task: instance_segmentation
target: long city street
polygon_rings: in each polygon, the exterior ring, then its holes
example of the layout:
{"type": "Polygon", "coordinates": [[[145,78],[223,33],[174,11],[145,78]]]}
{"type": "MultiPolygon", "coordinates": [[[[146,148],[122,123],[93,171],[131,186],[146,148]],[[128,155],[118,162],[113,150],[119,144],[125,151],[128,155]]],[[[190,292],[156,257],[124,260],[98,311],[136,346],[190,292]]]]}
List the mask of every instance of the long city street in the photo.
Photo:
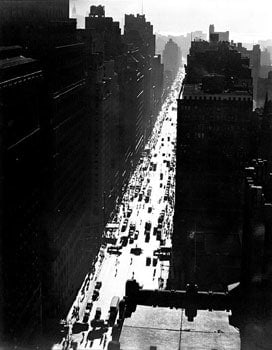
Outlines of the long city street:
{"type": "Polygon", "coordinates": [[[64,323],[68,331],[61,343],[54,345],[53,349],[101,349],[106,348],[108,343],[111,339],[112,327],[108,323],[110,306],[112,298],[116,296],[122,299],[125,294],[125,284],[128,279],[136,279],[144,288],[153,289],[165,288],[169,271],[169,254],[163,259],[153,252],[163,248],[171,247],[172,226],[174,205],[175,175],[176,115],[176,100],[183,77],[182,69],[177,77],[157,119],[153,132],[134,173],[131,178],[122,202],[115,216],[114,222],[108,224],[105,232],[108,236],[108,241],[113,241],[101,248],[94,273],[87,276],[69,313],[64,323]],[[90,322],[96,318],[102,324],[101,328],[93,329],[90,322]]]}

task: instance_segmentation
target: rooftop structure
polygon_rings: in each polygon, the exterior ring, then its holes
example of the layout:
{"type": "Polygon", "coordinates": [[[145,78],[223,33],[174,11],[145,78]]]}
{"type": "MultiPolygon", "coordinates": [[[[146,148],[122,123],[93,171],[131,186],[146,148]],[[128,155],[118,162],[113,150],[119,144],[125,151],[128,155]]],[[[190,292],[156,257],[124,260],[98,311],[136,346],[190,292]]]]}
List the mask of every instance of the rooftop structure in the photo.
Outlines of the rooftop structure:
{"type": "Polygon", "coordinates": [[[249,91],[245,90],[233,90],[235,91],[226,90],[219,92],[211,93],[213,92],[203,90],[203,88],[202,84],[186,84],[181,92],[179,96],[179,97],[184,99],[207,100],[220,101],[218,100],[235,101],[252,101],[252,95],[249,91]]]}
{"type": "Polygon", "coordinates": [[[215,28],[213,24],[212,23],[209,27],[209,41],[211,42],[215,42],[224,41],[229,42],[229,31],[223,32],[215,32],[215,28]]]}

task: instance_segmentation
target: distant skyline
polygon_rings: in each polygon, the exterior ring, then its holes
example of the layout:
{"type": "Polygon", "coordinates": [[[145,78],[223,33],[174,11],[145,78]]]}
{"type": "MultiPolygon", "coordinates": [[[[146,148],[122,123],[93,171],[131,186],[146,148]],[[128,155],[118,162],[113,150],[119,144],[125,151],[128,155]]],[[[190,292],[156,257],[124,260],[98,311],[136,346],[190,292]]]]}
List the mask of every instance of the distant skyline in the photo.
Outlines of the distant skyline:
{"type": "Polygon", "coordinates": [[[124,15],[141,13],[143,4],[143,12],[146,16],[146,19],[152,23],[154,27],[154,32],[176,35],[185,34],[197,30],[201,30],[207,34],[209,25],[214,23],[216,31],[230,31],[230,38],[236,42],[240,41],[250,43],[257,43],[258,40],[266,40],[272,38],[271,14],[272,8],[272,4],[271,0],[185,0],[126,0],[70,0],[70,7],[76,4],[77,14],[85,16],[91,5],[101,5],[105,6],[106,16],[113,17],[114,21],[119,21],[122,29],[124,24],[124,15]]]}

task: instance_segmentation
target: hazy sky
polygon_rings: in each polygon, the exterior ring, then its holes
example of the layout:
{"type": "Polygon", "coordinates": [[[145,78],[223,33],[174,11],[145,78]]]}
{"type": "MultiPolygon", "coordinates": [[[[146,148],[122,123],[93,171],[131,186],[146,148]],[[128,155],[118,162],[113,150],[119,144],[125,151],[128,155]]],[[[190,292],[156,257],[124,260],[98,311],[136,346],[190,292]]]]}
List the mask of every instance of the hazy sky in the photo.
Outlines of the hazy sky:
{"type": "MultiPolygon", "coordinates": [[[[215,30],[222,31],[230,30],[230,39],[236,41],[251,42],[256,42],[260,39],[262,40],[272,38],[272,0],[143,0],[145,17],[154,25],[154,31],[161,33],[178,34],[182,34],[196,30],[201,30],[208,33],[208,27],[211,23],[215,24],[215,30]]],[[[85,16],[91,5],[96,5],[100,4],[105,6],[106,16],[111,16],[123,26],[125,13],[130,14],[134,14],[141,13],[142,5],[142,0],[70,0],[71,5],[76,4],[77,13],[85,16]]]]}

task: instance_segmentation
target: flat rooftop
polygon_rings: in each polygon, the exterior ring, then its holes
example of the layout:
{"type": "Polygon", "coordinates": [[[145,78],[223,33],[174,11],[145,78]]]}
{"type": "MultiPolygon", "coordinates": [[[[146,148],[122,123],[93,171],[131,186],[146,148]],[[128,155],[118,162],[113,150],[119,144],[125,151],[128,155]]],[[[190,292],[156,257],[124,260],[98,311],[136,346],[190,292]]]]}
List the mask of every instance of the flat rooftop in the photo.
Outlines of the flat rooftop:
{"type": "Polygon", "coordinates": [[[156,347],[156,350],[190,350],[194,349],[225,350],[236,350],[240,349],[240,338],[239,331],[229,324],[229,318],[230,312],[220,311],[198,311],[197,315],[193,322],[188,322],[184,309],[174,309],[158,307],[140,306],[138,305],[136,311],[132,314],[130,318],[125,319],[120,338],[121,350],[149,350],[151,346],[156,347]]]}
{"type": "Polygon", "coordinates": [[[203,91],[201,87],[203,86],[200,84],[184,84],[183,88],[180,93],[179,98],[179,99],[183,98],[184,99],[192,98],[193,99],[210,99],[217,100],[222,99],[220,100],[228,99],[226,100],[241,98],[242,100],[246,99],[247,100],[252,100],[252,95],[249,91],[245,90],[228,91],[224,91],[220,93],[208,93],[203,91]]]}

